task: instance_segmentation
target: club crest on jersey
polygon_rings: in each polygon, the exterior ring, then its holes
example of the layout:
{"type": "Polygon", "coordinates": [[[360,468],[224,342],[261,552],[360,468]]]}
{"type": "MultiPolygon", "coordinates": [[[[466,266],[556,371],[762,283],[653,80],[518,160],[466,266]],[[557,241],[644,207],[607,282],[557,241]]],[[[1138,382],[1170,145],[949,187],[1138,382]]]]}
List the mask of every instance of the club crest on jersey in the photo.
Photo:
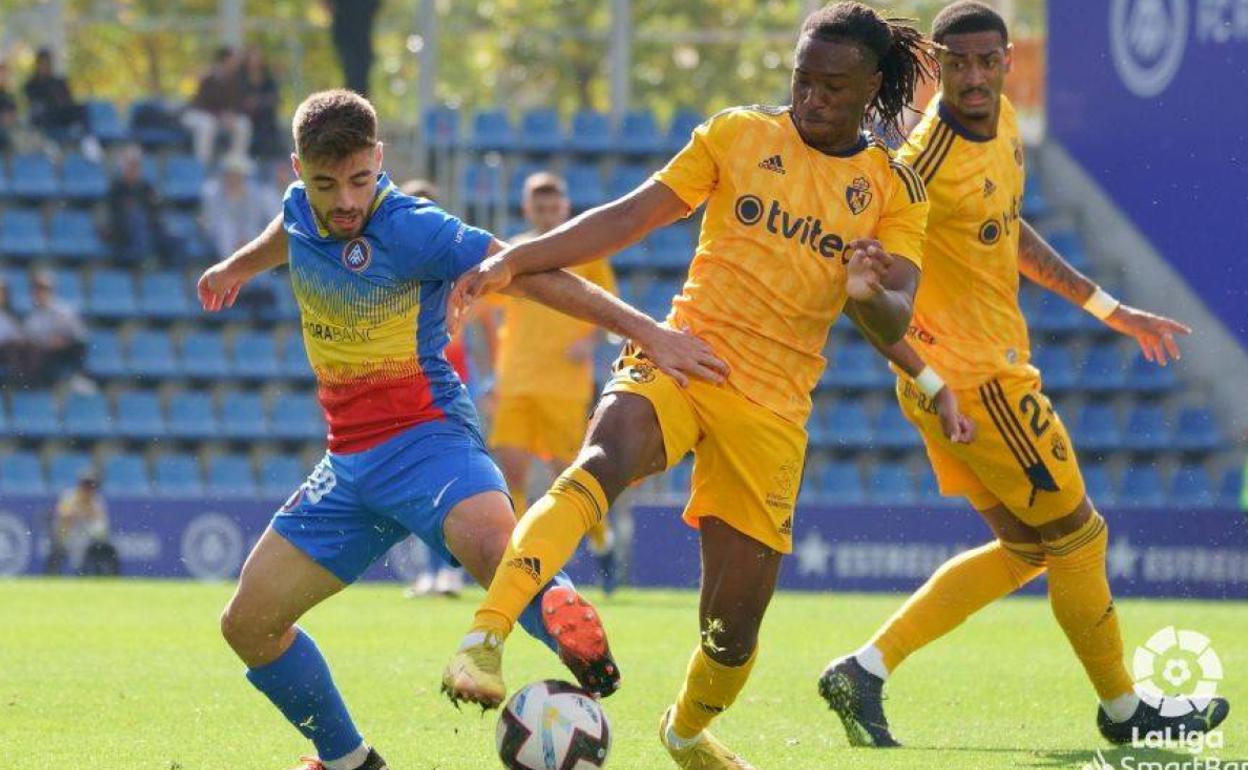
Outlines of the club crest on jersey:
{"type": "Polygon", "coordinates": [[[858,215],[867,208],[872,198],[869,181],[864,177],[856,177],[847,188],[845,195],[847,203],[851,211],[854,215],[858,215]]]}
{"type": "Polygon", "coordinates": [[[981,225],[979,232],[979,240],[986,245],[991,245],[996,243],[999,239],[1001,235],[1001,225],[994,219],[990,219],[981,225]]]}
{"type": "Polygon", "coordinates": [[[344,245],[342,253],[342,261],[345,267],[355,272],[362,272],[371,264],[372,250],[368,240],[362,237],[350,240],[344,245]]]}
{"type": "Polygon", "coordinates": [[[1021,167],[1024,165],[1024,155],[1022,142],[1018,137],[1014,137],[1011,139],[1013,150],[1014,158],[1018,166],[1021,167]]]}

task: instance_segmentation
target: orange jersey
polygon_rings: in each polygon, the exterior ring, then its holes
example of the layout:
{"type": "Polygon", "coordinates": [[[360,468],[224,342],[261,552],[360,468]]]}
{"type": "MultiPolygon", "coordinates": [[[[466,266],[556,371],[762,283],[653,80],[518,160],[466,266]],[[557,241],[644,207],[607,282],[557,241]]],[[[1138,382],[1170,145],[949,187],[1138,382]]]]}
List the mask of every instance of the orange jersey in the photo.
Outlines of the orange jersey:
{"type": "Polygon", "coordinates": [[[973,388],[1000,374],[1031,372],[1028,333],[1018,302],[1019,278],[1018,266],[1019,214],[1025,176],[1023,149],[1012,105],[1003,96],[996,137],[987,139],[970,134],[941,108],[939,93],[899,154],[923,177],[931,204],[927,238],[923,254],[924,273],[916,299],[914,319],[908,338],[922,357],[953,389],[973,388]]]}
{"type": "MultiPolygon", "coordinates": [[[[593,356],[574,362],[569,351],[574,345],[595,335],[597,330],[593,325],[566,315],[533,301],[518,297],[502,296],[498,304],[504,311],[499,333],[496,368],[496,391],[500,396],[537,395],[590,399],[593,394],[593,356]]],[[[602,260],[573,267],[568,270],[613,294],[617,293],[614,274],[607,260],[602,260]]],[[[510,239],[513,244],[523,242],[527,236],[510,239]]]]}
{"type": "Polygon", "coordinates": [[[822,354],[830,327],[846,304],[847,244],[858,238],[877,238],[889,252],[920,264],[928,204],[921,180],[910,168],[894,160],[887,149],[864,136],[856,148],[837,157],[810,148],[799,136],[787,107],[740,107],[723,111],[696,129],[689,144],[653,178],[672,189],[693,210],[707,204],[698,244],[682,294],[675,298],[669,324],[686,325],[732,367],[727,386],[791,422],[803,425],[812,407],[810,395],[826,364],[822,354]]]}

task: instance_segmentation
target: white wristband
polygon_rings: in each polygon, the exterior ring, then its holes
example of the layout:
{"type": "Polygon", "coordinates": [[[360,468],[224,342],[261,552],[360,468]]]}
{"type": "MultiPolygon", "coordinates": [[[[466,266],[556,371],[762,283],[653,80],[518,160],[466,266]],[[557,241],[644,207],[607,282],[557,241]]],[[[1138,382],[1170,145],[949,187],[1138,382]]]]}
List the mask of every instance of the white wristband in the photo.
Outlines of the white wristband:
{"type": "Polygon", "coordinates": [[[1103,321],[1109,317],[1120,305],[1120,301],[1098,286],[1095,291],[1083,305],[1083,309],[1092,315],[1103,321]]]}
{"type": "Polygon", "coordinates": [[[918,388],[929,398],[935,398],[936,394],[946,385],[943,379],[933,370],[929,366],[925,366],[921,372],[913,379],[918,388]]]}

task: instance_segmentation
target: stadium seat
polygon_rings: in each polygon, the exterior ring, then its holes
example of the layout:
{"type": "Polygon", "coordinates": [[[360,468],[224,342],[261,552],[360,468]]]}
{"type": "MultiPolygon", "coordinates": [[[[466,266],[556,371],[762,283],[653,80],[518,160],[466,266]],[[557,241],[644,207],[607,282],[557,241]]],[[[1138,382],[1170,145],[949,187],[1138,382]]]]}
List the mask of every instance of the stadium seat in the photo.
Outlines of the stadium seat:
{"type": "Polygon", "coordinates": [[[867,497],[869,502],[880,505],[912,505],[918,500],[913,476],[907,468],[900,463],[888,462],[880,462],[873,465],[868,472],[867,497]]]}
{"type": "Polygon", "coordinates": [[[172,271],[144,272],[140,278],[139,289],[139,310],[142,316],[156,319],[169,320],[193,316],[195,311],[191,304],[184,279],[177,273],[172,271]]]}
{"type": "Polygon", "coordinates": [[[76,309],[82,309],[85,304],[85,293],[81,273],[76,269],[60,269],[53,272],[53,278],[55,286],[55,295],[63,302],[76,309]]]}
{"type": "Polygon", "coordinates": [[[138,315],[138,303],[135,295],[133,278],[128,272],[114,269],[101,269],[93,272],[87,296],[87,311],[91,314],[105,318],[130,318],[138,315]]]}
{"type": "Polygon", "coordinates": [[[233,339],[232,352],[232,367],[235,375],[246,378],[263,379],[272,379],[280,375],[275,341],[272,332],[262,332],[249,331],[240,333],[233,339]]]}
{"type": "Polygon", "coordinates": [[[872,442],[875,447],[887,450],[912,450],[922,447],[922,440],[917,430],[907,420],[894,400],[890,399],[885,402],[874,423],[872,442]]]}
{"type": "Polygon", "coordinates": [[[287,335],[281,347],[281,357],[279,367],[283,377],[293,378],[310,379],[314,376],[306,351],[302,335],[296,331],[287,335]]]}
{"type": "Polygon", "coordinates": [[[938,482],[931,468],[930,464],[925,462],[919,471],[917,501],[925,507],[955,508],[965,506],[965,501],[960,497],[947,497],[941,494],[938,482]]]}
{"type": "Polygon", "coordinates": [[[119,377],[125,373],[125,364],[122,344],[117,332],[109,329],[92,329],[89,334],[86,361],[86,371],[93,376],[105,378],[119,377]]]}
{"type": "Polygon", "coordinates": [[[89,454],[81,451],[64,451],[54,455],[49,462],[48,471],[48,482],[52,492],[58,493],[76,485],[79,479],[84,473],[93,469],[93,463],[89,454]]]}
{"type": "Polygon", "coordinates": [[[552,153],[560,149],[564,143],[563,129],[557,111],[551,108],[537,108],[525,112],[521,117],[518,135],[519,150],[536,153],[552,153]]]}
{"type": "Polygon", "coordinates": [[[649,167],[636,164],[617,164],[611,176],[607,186],[607,195],[609,199],[616,199],[626,195],[638,187],[648,179],[651,173],[649,167]]]}
{"type": "MultiPolygon", "coordinates": [[[[88,100],[85,104],[90,132],[101,143],[108,145],[129,141],[129,132],[114,104],[104,100],[88,100]]],[[[66,174],[67,182],[69,174],[67,169],[66,174]]]]}
{"type": "Polygon", "coordinates": [[[1072,389],[1076,383],[1076,372],[1073,357],[1068,348],[1057,346],[1049,346],[1040,349],[1033,354],[1032,363],[1040,370],[1044,387],[1048,391],[1064,391],[1072,389]]]}
{"type": "Polygon", "coordinates": [[[134,440],[143,440],[165,437],[166,431],[158,394],[153,391],[125,391],[118,396],[116,412],[117,416],[116,429],[118,435],[134,440]]]}
{"type": "Polygon", "coordinates": [[[11,428],[7,402],[3,396],[0,396],[0,438],[7,436],[10,432],[11,428]]]}
{"type": "Polygon", "coordinates": [[[648,109],[627,111],[622,120],[616,137],[614,150],[622,154],[647,155],[659,153],[665,149],[664,138],[661,136],[657,121],[652,111],[648,109]]]}
{"type": "Polygon", "coordinates": [[[500,205],[503,201],[501,183],[501,172],[498,166],[481,162],[468,164],[465,169],[462,187],[465,202],[469,205],[481,206],[488,205],[500,205]]]}
{"type": "Polygon", "coordinates": [[[38,496],[48,494],[48,489],[39,457],[33,452],[15,451],[0,457],[0,492],[5,496],[38,496]]]}
{"type": "Polygon", "coordinates": [[[823,497],[840,505],[855,505],[864,503],[866,499],[866,493],[861,474],[855,464],[851,462],[833,461],[823,468],[822,477],[817,486],[823,493],[823,497]]]}
{"type": "Polygon", "coordinates": [[[1084,463],[1081,468],[1087,494],[1093,504],[1104,508],[1116,505],[1118,498],[1109,469],[1102,463],[1084,463]]]}
{"type": "Polygon", "coordinates": [[[1087,271],[1091,266],[1091,261],[1084,247],[1081,237],[1074,230],[1060,229],[1044,233],[1045,240],[1068,262],[1077,269],[1087,271]]]}
{"type": "Polygon", "coordinates": [[[674,114],[667,135],[665,147],[669,153],[675,153],[684,147],[690,140],[692,131],[704,121],[704,117],[696,111],[685,109],[681,109],[674,114]]]}
{"type": "Polygon", "coordinates": [[[13,258],[34,259],[46,256],[48,249],[48,240],[45,233],[42,219],[38,211],[29,209],[15,208],[8,208],[0,214],[0,256],[13,258]]]}
{"type": "Polygon", "coordinates": [[[1177,469],[1171,481],[1168,499],[1169,506],[1190,509],[1213,508],[1217,500],[1212,480],[1206,469],[1199,464],[1184,464],[1177,469]]]}
{"type": "Polygon", "coordinates": [[[188,211],[167,210],[162,213],[161,217],[166,233],[175,243],[174,248],[182,261],[193,263],[215,258],[212,247],[194,215],[188,211]]]}
{"type": "Polygon", "coordinates": [[[686,458],[662,475],[662,488],[671,495],[679,497],[688,495],[691,489],[693,464],[692,459],[686,458]]]}
{"type": "Polygon", "coordinates": [[[686,224],[677,223],[653,231],[645,241],[648,265],[659,270],[672,270],[685,271],[691,262],[695,246],[694,238],[686,224]]]}
{"type": "Polygon", "coordinates": [[[65,432],[70,436],[91,439],[98,439],[110,436],[113,432],[112,420],[107,400],[103,394],[95,393],[88,394],[80,393],[72,393],[67,396],[63,408],[63,424],[65,432]]]}
{"type": "Polygon", "coordinates": [[[604,113],[593,110],[581,110],[573,115],[571,136],[569,138],[569,147],[575,152],[589,154],[606,152],[613,149],[610,117],[604,113]]]}
{"type": "Polygon", "coordinates": [[[1050,206],[1038,180],[1033,178],[1029,175],[1025,187],[1022,202],[1022,215],[1030,220],[1042,218],[1050,212],[1050,206]]]}
{"type": "Polygon", "coordinates": [[[305,467],[294,457],[278,454],[266,456],[260,463],[260,495],[276,500],[287,499],[303,482],[311,469],[305,467]]]}
{"type": "Polygon", "coordinates": [[[469,148],[475,151],[508,151],[516,148],[516,143],[506,114],[503,110],[493,109],[479,111],[473,116],[472,131],[468,142],[469,148]]]}
{"type": "MultiPolygon", "coordinates": [[[[523,161],[512,166],[508,176],[508,206],[514,209],[519,210],[523,202],[523,191],[526,180],[533,174],[548,169],[548,165],[529,161],[523,161]]],[[[522,229],[527,229],[527,224],[520,220],[519,225],[522,229]]]]}
{"type": "Polygon", "coordinates": [[[866,343],[856,342],[847,342],[836,347],[833,352],[830,366],[825,370],[823,382],[834,387],[848,389],[868,389],[887,386],[892,381],[892,376],[877,352],[866,343]]]}
{"type": "Polygon", "coordinates": [[[1126,369],[1121,351],[1115,344],[1102,344],[1090,348],[1086,354],[1079,369],[1079,387],[1084,390],[1095,392],[1113,392],[1122,390],[1127,384],[1126,369]]]}
{"type": "Polygon", "coordinates": [[[215,331],[191,331],[183,337],[180,348],[182,369],[185,374],[193,378],[214,380],[229,376],[230,370],[223,339],[220,333],[215,331]]]}
{"type": "Polygon", "coordinates": [[[261,394],[253,391],[243,391],[229,394],[220,400],[219,421],[223,434],[229,439],[258,439],[268,435],[268,423],[265,413],[261,394]]]}
{"type": "Polygon", "coordinates": [[[1217,506],[1230,510],[1241,509],[1241,499],[1244,493],[1244,481],[1242,469],[1233,467],[1226,470],[1222,475],[1217,490],[1217,506]]]}
{"type": "Polygon", "coordinates": [[[1132,357],[1127,374],[1126,386],[1133,391],[1149,394],[1156,394],[1165,393],[1173,390],[1177,387],[1178,383],[1175,371],[1176,364],[1172,362],[1164,367],[1158,365],[1145,359],[1143,355],[1137,351],[1132,357]]]}
{"type": "Polygon", "coordinates": [[[179,372],[179,363],[169,333],[163,330],[141,329],[134,332],[129,340],[127,362],[127,371],[135,377],[160,379],[176,376],[179,372]]]}
{"type": "Polygon", "coordinates": [[[1123,442],[1123,447],[1133,451],[1158,451],[1168,447],[1172,432],[1163,408],[1154,404],[1142,404],[1137,406],[1128,414],[1123,442]]]}
{"type": "Polygon", "coordinates": [[[203,496],[204,490],[199,461],[195,456],[185,453],[169,453],[157,458],[154,464],[154,490],[156,495],[164,497],[182,497],[189,498],[203,496]]]}
{"type": "Polygon", "coordinates": [[[5,164],[1,159],[0,162],[0,200],[9,197],[9,183],[8,176],[5,164]]]}
{"type": "Polygon", "coordinates": [[[215,436],[218,431],[216,415],[211,394],[203,391],[186,391],[171,397],[168,404],[166,424],[168,434],[174,438],[191,439],[206,439],[215,436]]]}
{"type": "Polygon", "coordinates": [[[1175,422],[1175,428],[1171,444],[1174,449],[1190,452],[1200,452],[1211,451],[1219,448],[1222,442],[1214,415],[1209,409],[1201,407],[1188,407],[1180,411],[1175,422]]]}
{"type": "Polygon", "coordinates": [[[1125,507],[1161,507],[1164,502],[1164,495],[1161,477],[1156,468],[1151,465],[1135,464],[1128,467],[1123,477],[1118,505],[1125,507]]]}
{"type": "Polygon", "coordinates": [[[1069,334],[1078,331],[1082,326],[1082,311],[1067,300],[1051,292],[1037,289],[1028,289],[1021,293],[1020,300],[1030,329],[1037,333],[1069,334]]]}
{"type": "Polygon", "coordinates": [[[189,147],[189,135],[181,126],[177,118],[177,110],[160,98],[138,99],[130,105],[129,126],[133,140],[149,148],[189,147]]]}
{"type": "Polygon", "coordinates": [[[101,200],[106,196],[110,185],[108,174],[103,165],[76,152],[68,155],[62,163],[62,194],[70,200],[84,202],[93,202],[101,200]]]}
{"type": "Polygon", "coordinates": [[[30,274],[24,269],[16,268],[0,269],[0,275],[7,284],[8,295],[12,310],[20,316],[26,315],[33,307],[30,284],[30,274]]]}
{"type": "Polygon", "coordinates": [[[48,252],[52,257],[77,260],[98,260],[107,254],[106,247],[90,214],[85,211],[66,209],[55,212],[52,216],[49,227],[48,252]]]}
{"type": "Polygon", "coordinates": [[[34,202],[44,202],[57,197],[60,193],[59,179],[51,160],[42,153],[21,153],[13,156],[10,162],[9,196],[34,202]]]}
{"type": "Polygon", "coordinates": [[[153,492],[146,461],[142,455],[128,452],[112,454],[104,463],[101,480],[103,493],[107,496],[128,497],[148,497],[153,492]]]}
{"type": "Polygon", "coordinates": [[[59,435],[61,431],[61,423],[52,393],[45,390],[18,390],[11,395],[11,411],[10,432],[18,437],[27,438],[44,438],[59,435]]]}
{"type": "Polygon", "coordinates": [[[428,108],[424,112],[424,138],[429,147],[436,150],[447,150],[455,148],[459,142],[459,111],[453,108],[442,106],[428,108]]]}
{"type": "Polygon", "coordinates": [[[275,400],[271,408],[270,423],[270,434],[280,439],[295,440],[312,440],[325,437],[326,429],[323,413],[320,406],[313,395],[309,393],[291,393],[275,400]]]}
{"type": "Polygon", "coordinates": [[[1077,445],[1084,450],[1092,452],[1103,452],[1118,450],[1123,443],[1117,415],[1112,405],[1103,403],[1090,403],[1080,411],[1074,432],[1074,439],[1077,445]]]}
{"type": "Polygon", "coordinates": [[[873,435],[869,416],[863,403],[858,400],[844,400],[839,402],[827,413],[826,420],[831,446],[841,451],[866,449],[872,446],[873,435]]]}
{"type": "Polygon", "coordinates": [[[207,491],[210,496],[221,498],[254,498],[259,492],[251,462],[247,456],[239,454],[221,454],[212,458],[208,464],[208,480],[207,491]]]}
{"type": "Polygon", "coordinates": [[[195,203],[199,201],[206,178],[205,170],[198,160],[191,156],[173,156],[166,161],[159,189],[164,199],[175,204],[195,203]]]}
{"type": "Polygon", "coordinates": [[[606,202],[606,190],[597,166],[585,163],[572,163],[567,166],[565,172],[568,190],[568,195],[573,209],[578,210],[588,209],[606,202]]]}

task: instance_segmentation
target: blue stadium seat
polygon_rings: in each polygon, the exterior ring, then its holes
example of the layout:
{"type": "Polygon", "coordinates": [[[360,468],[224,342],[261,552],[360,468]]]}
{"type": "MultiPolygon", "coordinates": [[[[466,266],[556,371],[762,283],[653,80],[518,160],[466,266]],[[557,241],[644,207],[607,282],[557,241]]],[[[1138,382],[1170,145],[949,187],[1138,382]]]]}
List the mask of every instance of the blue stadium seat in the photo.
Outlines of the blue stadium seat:
{"type": "Polygon", "coordinates": [[[1073,230],[1060,229],[1048,232],[1044,234],[1046,240],[1063,258],[1073,266],[1081,270],[1088,270],[1091,266],[1091,261],[1086,251],[1082,240],[1078,233],[1073,230]]]}
{"type": "Polygon", "coordinates": [[[76,309],[82,309],[85,304],[85,293],[81,273],[76,269],[58,269],[53,272],[53,278],[55,285],[55,295],[66,304],[76,309]]]}
{"type": "Polygon", "coordinates": [[[1032,363],[1040,370],[1044,387],[1048,391],[1062,391],[1069,390],[1076,385],[1076,372],[1073,357],[1068,348],[1057,346],[1048,346],[1040,349],[1033,354],[1032,363]]]}
{"type": "Polygon", "coordinates": [[[569,147],[575,152],[588,154],[593,153],[604,153],[612,150],[612,135],[610,117],[604,113],[593,110],[580,110],[573,115],[571,136],[569,138],[569,147]]]}
{"type": "Polygon", "coordinates": [[[887,386],[892,379],[891,374],[877,352],[866,343],[856,342],[847,342],[836,347],[832,353],[830,365],[825,371],[822,382],[837,388],[854,389],[868,389],[887,386]]]}
{"type": "Polygon", "coordinates": [[[117,416],[116,425],[117,435],[137,440],[160,438],[167,435],[158,395],[153,391],[127,391],[118,395],[116,412],[117,416]]]}
{"type": "Polygon", "coordinates": [[[1103,403],[1090,403],[1080,411],[1074,432],[1074,438],[1080,448],[1093,452],[1113,451],[1119,449],[1123,443],[1117,414],[1111,405],[1103,403]]]}
{"type": "MultiPolygon", "coordinates": [[[[509,206],[514,209],[518,209],[522,206],[524,185],[527,179],[533,174],[549,169],[549,165],[530,161],[524,161],[514,165],[509,172],[507,200],[509,206]]],[[[528,229],[521,219],[520,226],[524,229],[528,229]]]]}
{"type": "Polygon", "coordinates": [[[1117,504],[1118,496],[1111,476],[1107,467],[1100,463],[1085,463],[1081,469],[1087,494],[1093,503],[1104,508],[1113,506],[1117,504]]]}
{"type": "Polygon", "coordinates": [[[258,488],[250,459],[246,455],[236,454],[221,454],[214,457],[208,464],[208,495],[220,498],[254,498],[258,493],[258,488]]]}
{"type": "Polygon", "coordinates": [[[4,163],[0,160],[0,199],[7,198],[9,195],[9,184],[8,175],[4,163]]]}
{"type": "Polygon", "coordinates": [[[1188,407],[1179,412],[1171,446],[1182,451],[1197,452],[1211,451],[1220,447],[1222,443],[1221,436],[1214,415],[1209,409],[1200,407],[1188,407]]]}
{"type": "Polygon", "coordinates": [[[1172,432],[1163,408],[1155,404],[1139,404],[1128,414],[1123,442],[1123,448],[1135,451],[1155,451],[1162,450],[1169,446],[1170,437],[1172,432]]]}
{"type": "Polygon", "coordinates": [[[1241,508],[1241,498],[1243,494],[1244,485],[1243,472],[1241,468],[1229,468],[1222,474],[1217,491],[1217,506],[1230,510],[1241,508]]]}
{"type": "Polygon", "coordinates": [[[281,347],[280,371],[284,377],[310,379],[314,377],[301,333],[294,332],[287,335],[281,347]]]}
{"type": "Polygon", "coordinates": [[[49,227],[48,250],[50,256],[76,260],[95,260],[106,256],[107,249],[90,214],[85,211],[66,209],[53,213],[49,227]]]}
{"type": "Polygon", "coordinates": [[[36,210],[16,208],[7,208],[0,216],[0,256],[15,258],[31,259],[45,257],[48,251],[48,241],[40,214],[36,210]]]}
{"type": "Polygon", "coordinates": [[[654,113],[648,109],[631,110],[624,115],[616,137],[614,150],[622,154],[647,155],[662,152],[665,148],[664,138],[661,134],[654,113]]]}
{"type": "Polygon", "coordinates": [[[462,188],[465,201],[468,205],[499,205],[503,203],[503,193],[501,185],[501,172],[498,166],[484,163],[470,163],[465,168],[462,188]]]}
{"type": "Polygon", "coordinates": [[[48,471],[48,483],[54,493],[58,493],[77,484],[80,477],[86,472],[93,468],[93,463],[89,454],[81,451],[63,451],[53,456],[49,462],[48,471]]]}
{"type": "Polygon", "coordinates": [[[217,435],[218,429],[212,394],[201,391],[186,391],[173,396],[169,399],[166,423],[168,434],[173,437],[187,439],[206,439],[217,435]]]}
{"type": "Polygon", "coordinates": [[[691,459],[686,458],[662,475],[661,483],[662,489],[670,494],[678,496],[688,495],[691,489],[693,463],[691,459]]]}
{"type": "Polygon", "coordinates": [[[44,476],[42,464],[36,453],[24,451],[14,451],[0,458],[0,493],[6,496],[37,495],[45,495],[49,491],[44,476]]]}
{"type": "Polygon", "coordinates": [[[169,333],[163,330],[141,329],[134,332],[129,341],[127,363],[127,370],[132,376],[159,379],[171,377],[179,374],[179,363],[169,333]]]}
{"type": "Polygon", "coordinates": [[[1051,208],[1041,188],[1041,184],[1029,174],[1025,187],[1022,202],[1022,215],[1030,220],[1044,217],[1049,213],[1051,208]]]}
{"type": "Polygon", "coordinates": [[[833,409],[829,410],[826,418],[831,446],[841,450],[856,450],[868,448],[872,445],[873,435],[870,419],[866,409],[860,400],[843,400],[836,403],[833,409]]]}
{"type": "Polygon", "coordinates": [[[557,111],[551,108],[537,108],[525,112],[521,117],[518,139],[519,149],[527,152],[550,153],[557,151],[563,146],[564,140],[563,131],[557,111]]]}
{"type": "Polygon", "coordinates": [[[107,145],[129,141],[129,132],[114,104],[108,101],[100,100],[88,100],[85,104],[90,132],[102,143],[107,145]]]}
{"type": "Polygon", "coordinates": [[[442,106],[428,108],[424,112],[424,122],[425,140],[429,147],[436,150],[445,150],[452,149],[459,144],[459,111],[453,108],[442,106]]]}
{"type": "Polygon", "coordinates": [[[868,472],[867,493],[868,500],[872,503],[882,505],[912,505],[918,500],[913,476],[907,468],[900,463],[888,462],[880,462],[873,465],[868,472]]]}
{"type": "Polygon", "coordinates": [[[146,272],[140,277],[139,290],[139,310],[142,316],[157,319],[178,319],[195,315],[187,290],[187,284],[179,274],[173,271],[160,271],[158,272],[146,272]]]}
{"type": "Polygon", "coordinates": [[[806,426],[809,444],[812,449],[829,449],[833,447],[834,437],[834,429],[830,421],[836,405],[832,399],[821,398],[816,400],[806,426]]]}
{"type": "Polygon", "coordinates": [[[597,166],[585,163],[571,163],[566,167],[565,174],[567,183],[569,199],[573,208],[579,210],[588,209],[606,202],[606,190],[597,166]]]}
{"type": "Polygon", "coordinates": [[[173,156],[166,161],[163,176],[159,186],[161,194],[167,201],[178,204],[194,203],[199,201],[206,176],[205,170],[198,160],[191,156],[173,156]]]}
{"type": "Polygon", "coordinates": [[[0,270],[0,273],[7,285],[9,299],[12,310],[20,316],[26,315],[33,307],[30,285],[30,277],[26,269],[14,268],[0,270]]]}
{"type": "Polygon", "coordinates": [[[890,399],[885,402],[874,423],[872,444],[876,447],[888,450],[908,450],[917,449],[922,446],[922,440],[917,430],[907,421],[894,400],[890,399]]]}
{"type": "Polygon", "coordinates": [[[675,153],[685,146],[690,140],[692,131],[705,120],[699,112],[687,109],[680,109],[673,116],[666,139],[666,150],[670,153],[675,153]]]}
{"type": "Polygon", "coordinates": [[[1211,477],[1205,468],[1198,464],[1184,464],[1177,469],[1171,480],[1168,502],[1171,507],[1191,509],[1196,508],[1210,508],[1215,506],[1217,498],[1211,477]]]}
{"type": "Polygon", "coordinates": [[[473,151],[507,151],[515,149],[516,141],[506,114],[502,109],[480,110],[473,117],[472,129],[468,144],[473,151]]]}
{"type": "Polygon", "coordinates": [[[648,251],[640,245],[633,245],[622,250],[610,258],[612,267],[618,271],[631,271],[646,267],[648,263],[648,251]]]}
{"type": "Polygon", "coordinates": [[[1067,334],[1075,332],[1082,328],[1082,319],[1083,311],[1065,299],[1051,292],[1040,290],[1024,290],[1020,298],[1029,326],[1034,332],[1041,333],[1067,334]]]}
{"type": "Polygon", "coordinates": [[[189,145],[189,137],[185,130],[179,125],[176,116],[177,110],[160,98],[138,99],[130,105],[129,126],[133,140],[147,147],[157,148],[176,147],[184,147],[189,145]]]}
{"type": "Polygon", "coordinates": [[[10,433],[25,438],[44,438],[59,435],[61,431],[61,423],[55,401],[50,391],[40,390],[21,390],[13,393],[11,397],[11,412],[10,433]]]}
{"type": "Polygon", "coordinates": [[[280,375],[276,345],[272,333],[250,331],[239,333],[234,339],[232,349],[232,367],[236,376],[259,379],[272,379],[280,375]]]}
{"type": "Polygon", "coordinates": [[[126,373],[123,349],[119,336],[115,331],[108,329],[93,329],[89,332],[86,362],[86,369],[88,373],[94,376],[106,378],[118,377],[126,373]]]}
{"type": "Polygon", "coordinates": [[[7,402],[3,396],[0,396],[0,439],[10,433],[10,421],[7,402]]]}
{"type": "Polygon", "coordinates": [[[154,492],[160,497],[199,497],[203,495],[204,489],[199,461],[195,456],[185,453],[169,453],[157,458],[154,464],[154,492]]]}
{"type": "Polygon", "coordinates": [[[1119,499],[1119,505],[1125,507],[1161,507],[1164,502],[1164,497],[1162,479],[1156,468],[1151,465],[1134,464],[1128,467],[1123,477],[1119,499]]]}
{"type": "Polygon", "coordinates": [[[106,496],[127,497],[148,497],[153,492],[146,461],[141,454],[125,452],[111,455],[104,463],[102,475],[102,491],[106,496]]]}
{"type": "Polygon", "coordinates": [[[103,165],[76,152],[68,155],[62,163],[62,194],[67,198],[75,201],[90,202],[101,200],[106,196],[110,185],[108,174],[103,165]]]}
{"type": "Polygon", "coordinates": [[[690,265],[695,247],[694,238],[688,226],[682,223],[677,223],[653,231],[644,242],[647,253],[647,263],[655,269],[684,271],[690,265]]]}
{"type": "Polygon", "coordinates": [[[951,508],[963,506],[964,502],[961,498],[947,497],[941,494],[938,483],[929,463],[924,463],[919,473],[917,498],[919,503],[926,507],[934,507],[951,508]]]}
{"type": "Polygon", "coordinates": [[[311,469],[303,466],[296,458],[281,454],[273,454],[264,458],[260,464],[260,494],[276,500],[286,499],[303,483],[311,469]]]}
{"type": "Polygon", "coordinates": [[[51,160],[43,153],[23,153],[12,156],[10,167],[9,195],[19,199],[40,202],[51,200],[60,194],[60,186],[58,176],[51,160]]]}
{"type": "Polygon", "coordinates": [[[1089,349],[1079,369],[1079,387],[1087,391],[1102,392],[1110,392],[1119,391],[1126,387],[1127,381],[1123,357],[1120,349],[1114,344],[1101,344],[1089,349]]]}
{"type": "Polygon", "coordinates": [[[1166,393],[1173,390],[1179,385],[1175,373],[1176,364],[1172,362],[1164,367],[1158,365],[1145,359],[1142,354],[1137,352],[1132,358],[1127,374],[1127,387],[1137,392],[1152,394],[1166,393]]]}
{"type": "Polygon", "coordinates": [[[253,391],[243,391],[230,394],[220,400],[220,416],[219,421],[223,434],[229,439],[257,439],[268,435],[268,422],[266,417],[261,394],[253,391]]]}
{"type": "Polygon", "coordinates": [[[616,199],[628,194],[647,180],[652,173],[648,166],[637,164],[617,164],[611,176],[607,186],[607,194],[609,199],[616,199]]]}
{"type": "Polygon", "coordinates": [[[100,269],[93,272],[87,297],[87,309],[89,313],[106,318],[130,318],[138,315],[138,303],[135,295],[133,277],[126,271],[111,269],[100,269]]]}
{"type": "Polygon", "coordinates": [[[825,473],[824,488],[837,503],[844,505],[860,504],[866,501],[866,491],[861,474],[854,463],[834,461],[827,468],[825,473]]]}
{"type": "Polygon", "coordinates": [[[324,437],[326,430],[323,414],[320,406],[311,393],[291,393],[275,400],[272,406],[270,418],[270,434],[280,439],[295,440],[311,440],[324,437]]]}
{"type": "Polygon", "coordinates": [[[162,213],[162,221],[167,234],[174,241],[177,253],[185,262],[197,262],[215,258],[212,247],[194,215],[186,211],[167,210],[162,213]]]}
{"type": "Polygon", "coordinates": [[[65,432],[71,436],[93,439],[109,437],[113,432],[112,420],[107,400],[103,394],[95,393],[90,394],[72,393],[67,396],[63,408],[63,423],[65,432]]]}
{"type": "Polygon", "coordinates": [[[217,379],[229,376],[230,370],[223,339],[219,331],[191,331],[183,337],[181,345],[181,364],[184,373],[190,377],[204,379],[217,379]]]}

